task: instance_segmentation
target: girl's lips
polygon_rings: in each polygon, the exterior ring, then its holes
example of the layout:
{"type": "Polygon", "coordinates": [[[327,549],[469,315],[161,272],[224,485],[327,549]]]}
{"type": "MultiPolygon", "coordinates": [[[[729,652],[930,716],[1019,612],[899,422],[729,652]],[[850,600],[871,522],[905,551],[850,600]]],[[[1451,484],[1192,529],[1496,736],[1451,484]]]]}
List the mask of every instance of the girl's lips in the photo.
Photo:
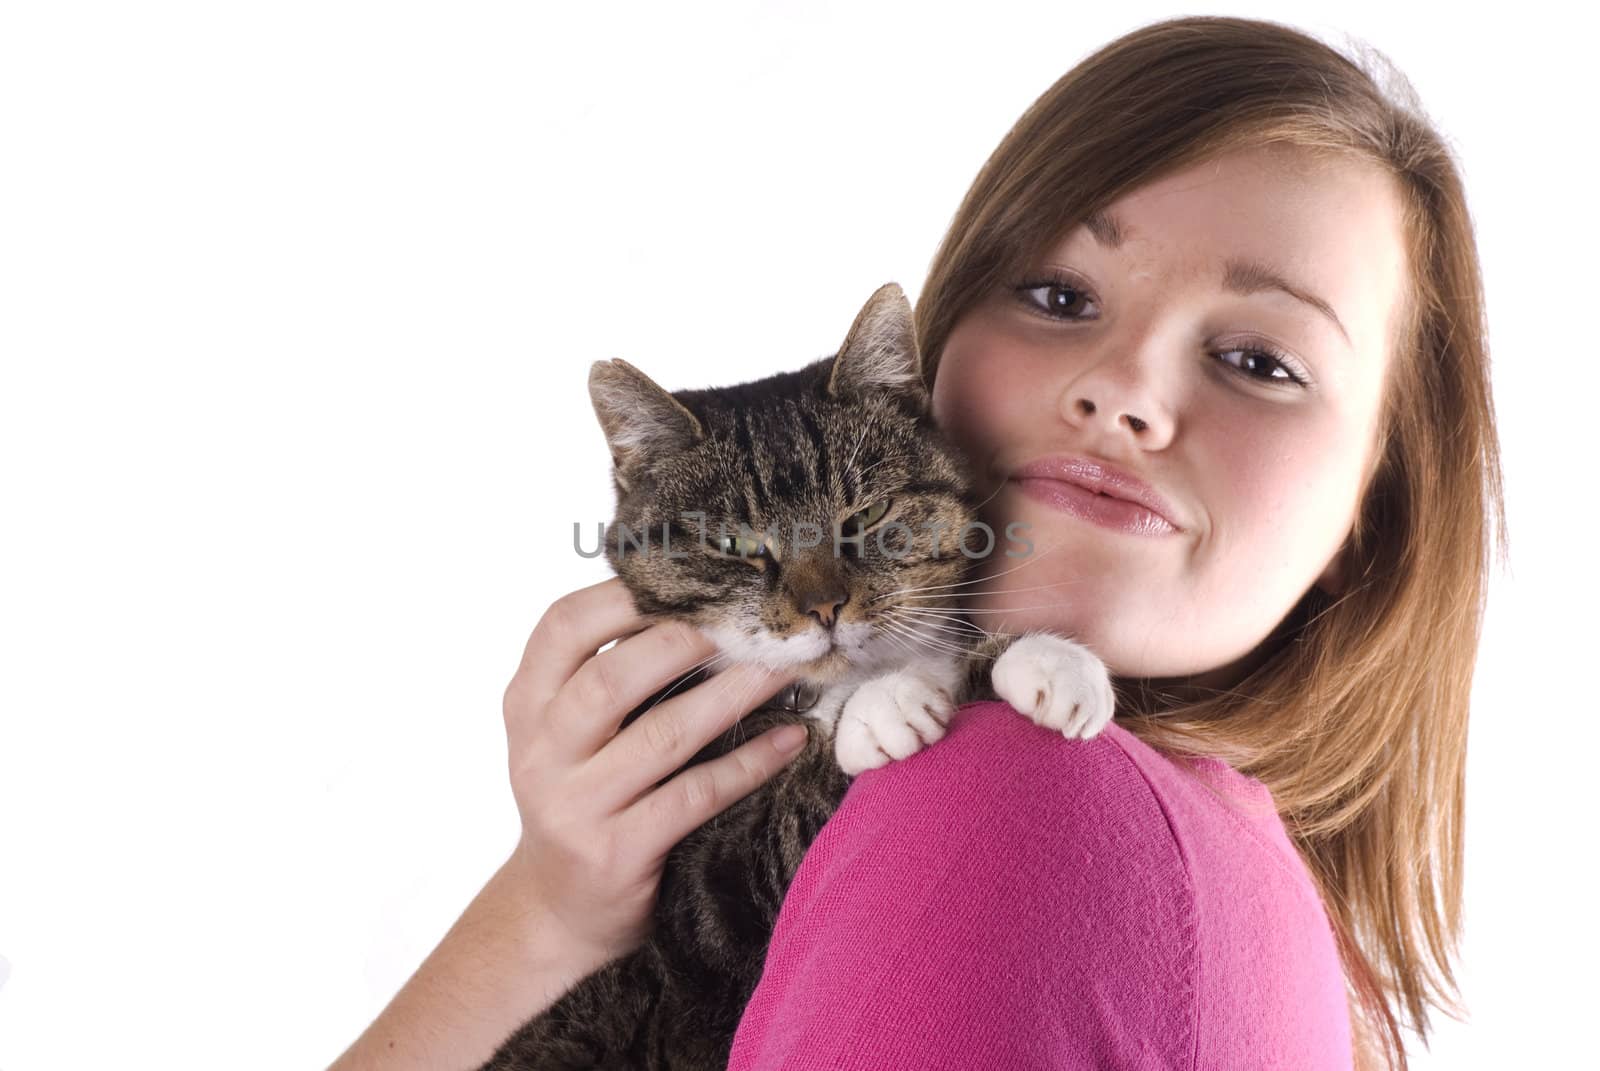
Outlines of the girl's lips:
{"type": "Polygon", "coordinates": [[[1080,456],[1060,456],[1031,461],[1010,474],[1010,479],[1029,496],[1052,507],[1105,527],[1135,535],[1172,535],[1183,528],[1174,519],[1174,510],[1150,485],[1129,472],[1094,459],[1080,456]]]}
{"type": "Polygon", "coordinates": [[[1137,503],[1102,494],[1063,480],[1039,477],[1013,476],[1012,480],[1028,496],[1046,505],[1107,528],[1133,535],[1163,536],[1180,531],[1162,516],[1137,503]]]}
{"type": "Polygon", "coordinates": [[[1010,478],[1019,482],[1030,479],[1052,481],[1082,489],[1094,496],[1107,498],[1140,507],[1172,531],[1181,531],[1184,526],[1179,523],[1177,511],[1150,485],[1136,476],[1107,462],[1084,456],[1054,456],[1041,458],[1020,467],[1008,474],[1010,478]]]}

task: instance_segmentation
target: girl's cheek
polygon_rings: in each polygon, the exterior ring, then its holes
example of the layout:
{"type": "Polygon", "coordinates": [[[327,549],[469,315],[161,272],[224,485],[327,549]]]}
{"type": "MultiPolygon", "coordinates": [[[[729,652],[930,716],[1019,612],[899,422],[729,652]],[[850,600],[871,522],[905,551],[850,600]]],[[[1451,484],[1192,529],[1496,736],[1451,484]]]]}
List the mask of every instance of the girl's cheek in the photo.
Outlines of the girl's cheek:
{"type": "Polygon", "coordinates": [[[1237,476],[1225,490],[1239,525],[1253,533],[1255,540],[1264,547],[1279,547],[1279,553],[1292,557],[1328,545],[1336,545],[1346,524],[1342,483],[1338,476],[1338,464],[1315,452],[1288,447],[1281,443],[1263,443],[1255,452],[1242,452],[1235,464],[1237,476]]]}
{"type": "Polygon", "coordinates": [[[962,438],[971,438],[979,433],[987,419],[993,419],[993,406],[1004,403],[1004,397],[995,397],[994,376],[996,362],[989,353],[968,346],[954,352],[947,350],[938,371],[934,391],[934,411],[936,419],[945,430],[962,438]]]}
{"type": "Polygon", "coordinates": [[[1248,422],[1223,419],[1223,414],[1202,415],[1192,412],[1184,433],[1188,439],[1181,452],[1186,456],[1185,468],[1199,485],[1193,489],[1215,522],[1223,525],[1238,538],[1274,523],[1274,516],[1282,519],[1286,504],[1284,496],[1286,486],[1299,478],[1286,465],[1281,446],[1251,433],[1248,422]]]}

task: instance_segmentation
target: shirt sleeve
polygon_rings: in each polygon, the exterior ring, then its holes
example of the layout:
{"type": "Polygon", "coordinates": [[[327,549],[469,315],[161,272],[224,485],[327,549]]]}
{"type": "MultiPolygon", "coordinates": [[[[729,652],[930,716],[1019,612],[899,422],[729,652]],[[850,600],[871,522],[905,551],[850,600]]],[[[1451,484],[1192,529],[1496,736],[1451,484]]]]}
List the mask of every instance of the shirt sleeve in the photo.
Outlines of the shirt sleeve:
{"type": "Polygon", "coordinates": [[[1004,703],[983,703],[958,710],[945,739],[914,756],[860,775],[810,849],[783,903],[759,984],[736,1032],[729,1071],[784,1068],[898,1069],[1190,1067],[1195,1056],[1195,902],[1183,856],[1157,795],[1118,741],[1124,730],[1114,724],[1093,741],[1070,740],[1032,724],[1004,703]]]}

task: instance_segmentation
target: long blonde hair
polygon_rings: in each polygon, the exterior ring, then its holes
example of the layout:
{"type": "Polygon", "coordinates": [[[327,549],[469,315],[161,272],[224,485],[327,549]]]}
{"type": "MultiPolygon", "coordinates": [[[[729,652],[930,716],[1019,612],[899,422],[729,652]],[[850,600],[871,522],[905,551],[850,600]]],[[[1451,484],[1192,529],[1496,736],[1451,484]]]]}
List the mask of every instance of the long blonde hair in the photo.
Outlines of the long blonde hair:
{"type": "Polygon", "coordinates": [[[1229,17],[1187,17],[1147,25],[1094,52],[1049,88],[1014,125],[974,180],[932,262],[915,314],[930,387],[945,341],[964,313],[1027,267],[1089,213],[1146,182],[1229,150],[1279,143],[1375,164],[1398,180],[1411,271],[1384,393],[1380,446],[1363,490],[1359,515],[1344,549],[1346,588],[1335,597],[1311,587],[1267,642],[1272,654],[1232,690],[1176,700],[1137,681],[1119,681],[1119,723],[1168,755],[1217,757],[1266,784],[1321,891],[1345,964],[1358,1066],[1406,1067],[1401,1022],[1426,1042],[1430,1007],[1463,1016],[1452,965],[1460,937],[1464,774],[1469,702],[1495,541],[1504,560],[1507,538],[1477,250],[1457,165],[1402,74],[1370,47],[1353,59],[1288,25],[1229,17]]]}

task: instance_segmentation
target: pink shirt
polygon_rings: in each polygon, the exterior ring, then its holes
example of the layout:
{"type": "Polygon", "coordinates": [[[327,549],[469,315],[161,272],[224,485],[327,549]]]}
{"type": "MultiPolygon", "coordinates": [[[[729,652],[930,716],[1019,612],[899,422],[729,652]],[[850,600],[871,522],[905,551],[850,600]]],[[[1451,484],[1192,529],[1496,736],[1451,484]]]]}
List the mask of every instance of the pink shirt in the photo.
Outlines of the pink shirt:
{"type": "Polygon", "coordinates": [[[792,1068],[933,1069],[1146,1069],[1351,1068],[1352,1057],[1344,979],[1327,916],[1263,784],[1207,759],[1196,778],[1113,722],[1093,741],[1072,741],[1032,724],[1004,703],[988,701],[958,710],[946,738],[915,756],[860,775],[806,856],[782,906],[763,975],[735,1036],[729,1070],[792,1068]]]}

